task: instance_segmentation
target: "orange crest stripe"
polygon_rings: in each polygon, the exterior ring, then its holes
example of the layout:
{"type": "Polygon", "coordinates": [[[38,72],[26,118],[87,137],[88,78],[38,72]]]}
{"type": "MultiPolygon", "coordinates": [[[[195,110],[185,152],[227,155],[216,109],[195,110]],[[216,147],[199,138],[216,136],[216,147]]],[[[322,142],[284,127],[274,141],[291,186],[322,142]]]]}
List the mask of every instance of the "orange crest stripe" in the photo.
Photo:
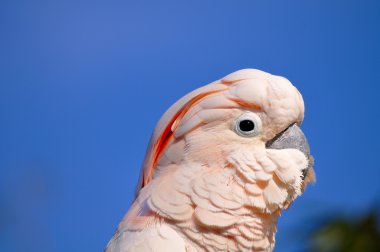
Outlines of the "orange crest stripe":
{"type": "Polygon", "coordinates": [[[230,99],[234,102],[238,104],[243,107],[249,108],[260,111],[261,109],[262,111],[262,107],[259,105],[255,103],[241,100],[235,99],[230,99]]]}
{"type": "Polygon", "coordinates": [[[189,110],[196,104],[206,97],[213,94],[224,91],[226,89],[219,89],[198,94],[190,100],[175,114],[167,125],[162,133],[155,143],[153,148],[153,152],[152,165],[149,170],[149,172],[147,176],[144,174],[141,188],[149,182],[152,178],[155,168],[156,170],[157,163],[159,159],[170,142],[172,140],[174,132],[179,125],[182,119],[189,110]]]}

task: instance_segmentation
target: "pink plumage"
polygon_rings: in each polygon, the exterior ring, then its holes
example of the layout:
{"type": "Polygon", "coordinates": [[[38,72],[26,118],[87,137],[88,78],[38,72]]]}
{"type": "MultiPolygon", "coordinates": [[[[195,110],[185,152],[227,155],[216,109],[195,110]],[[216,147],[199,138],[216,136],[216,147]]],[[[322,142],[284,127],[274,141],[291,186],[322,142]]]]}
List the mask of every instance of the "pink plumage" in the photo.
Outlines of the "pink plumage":
{"type": "Polygon", "coordinates": [[[170,108],[159,121],[149,144],[140,177],[135,200],[106,248],[108,252],[154,251],[272,251],[275,243],[276,223],[281,210],[286,209],[293,200],[302,193],[307,183],[314,180],[311,158],[305,137],[298,128],[304,117],[304,105],[301,94],[287,79],[253,69],[243,69],[196,90],[183,97],[170,108]]]}

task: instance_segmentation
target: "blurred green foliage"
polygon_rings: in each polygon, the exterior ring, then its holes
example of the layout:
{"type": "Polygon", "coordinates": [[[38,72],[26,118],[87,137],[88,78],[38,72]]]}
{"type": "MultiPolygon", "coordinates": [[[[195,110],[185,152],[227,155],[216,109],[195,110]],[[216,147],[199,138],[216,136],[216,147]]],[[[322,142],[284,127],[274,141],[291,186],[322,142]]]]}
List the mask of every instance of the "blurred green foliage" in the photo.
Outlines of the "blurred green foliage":
{"type": "Polygon", "coordinates": [[[380,252],[379,216],[378,211],[372,211],[358,218],[350,218],[337,216],[324,221],[316,228],[311,232],[310,239],[310,251],[321,252],[380,252]]]}

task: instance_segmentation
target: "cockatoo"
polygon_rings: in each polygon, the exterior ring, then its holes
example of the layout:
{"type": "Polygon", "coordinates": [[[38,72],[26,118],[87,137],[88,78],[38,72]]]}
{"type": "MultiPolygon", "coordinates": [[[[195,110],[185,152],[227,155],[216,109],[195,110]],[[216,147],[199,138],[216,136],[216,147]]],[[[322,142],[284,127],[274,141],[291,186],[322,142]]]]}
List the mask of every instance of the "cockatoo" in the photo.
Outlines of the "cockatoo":
{"type": "Polygon", "coordinates": [[[281,211],[289,206],[304,190],[306,185],[314,180],[314,172],[312,168],[312,159],[306,139],[299,127],[304,117],[304,103],[301,95],[295,87],[285,78],[254,69],[243,69],[230,74],[223,78],[193,91],[179,100],[165,113],[156,126],[147,150],[136,192],[136,198],[106,248],[106,252],[135,252],[236,251],[272,251],[275,244],[276,223],[281,211]]]}

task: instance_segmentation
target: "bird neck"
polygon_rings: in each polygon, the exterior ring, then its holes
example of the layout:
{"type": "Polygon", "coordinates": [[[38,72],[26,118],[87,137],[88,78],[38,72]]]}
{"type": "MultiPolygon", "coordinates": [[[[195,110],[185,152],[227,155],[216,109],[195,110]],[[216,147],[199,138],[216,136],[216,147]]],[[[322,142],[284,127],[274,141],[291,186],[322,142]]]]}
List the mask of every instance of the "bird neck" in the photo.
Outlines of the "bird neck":
{"type": "MultiPolygon", "coordinates": [[[[252,211],[251,215],[247,215],[243,217],[238,221],[229,227],[221,229],[211,228],[202,226],[195,222],[192,225],[180,227],[176,226],[182,234],[190,247],[194,247],[194,251],[212,251],[216,249],[222,251],[272,251],[274,247],[275,243],[276,226],[278,215],[274,214],[269,215],[265,214],[258,214],[252,211]]],[[[210,216],[208,217],[211,219],[214,217],[210,216]]]]}

